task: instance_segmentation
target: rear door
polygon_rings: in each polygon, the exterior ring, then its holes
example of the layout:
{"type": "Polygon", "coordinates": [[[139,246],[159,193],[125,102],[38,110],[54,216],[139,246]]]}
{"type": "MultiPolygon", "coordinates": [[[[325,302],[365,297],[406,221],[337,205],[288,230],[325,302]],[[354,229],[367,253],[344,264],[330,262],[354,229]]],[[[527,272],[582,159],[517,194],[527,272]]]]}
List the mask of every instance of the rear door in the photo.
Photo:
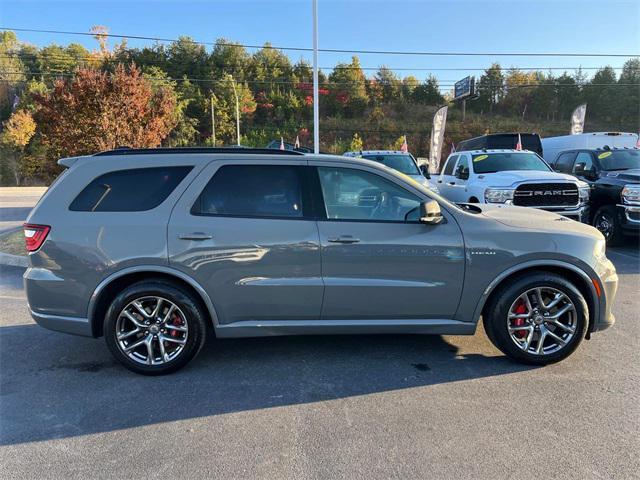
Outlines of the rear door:
{"type": "Polygon", "coordinates": [[[268,165],[262,158],[260,162],[253,160],[213,161],[193,182],[174,208],[168,231],[169,259],[172,266],[186,273],[199,282],[213,301],[220,325],[247,320],[296,320],[319,319],[323,289],[321,276],[319,238],[316,223],[310,212],[311,204],[309,191],[306,187],[307,171],[306,160],[270,160],[268,165]]]}
{"type": "Polygon", "coordinates": [[[454,316],[461,293],[465,263],[463,239],[457,222],[444,210],[444,221],[437,225],[425,225],[418,222],[419,204],[427,198],[384,176],[358,166],[345,167],[318,163],[318,181],[324,209],[323,216],[318,222],[322,252],[323,277],[325,289],[321,318],[329,320],[350,319],[446,319],[454,316]]]}

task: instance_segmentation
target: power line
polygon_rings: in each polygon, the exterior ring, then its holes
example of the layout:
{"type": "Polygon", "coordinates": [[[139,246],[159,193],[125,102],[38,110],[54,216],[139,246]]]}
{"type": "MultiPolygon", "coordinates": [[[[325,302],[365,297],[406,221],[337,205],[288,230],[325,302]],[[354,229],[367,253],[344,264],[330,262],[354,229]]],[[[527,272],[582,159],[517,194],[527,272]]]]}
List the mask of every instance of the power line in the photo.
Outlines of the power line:
{"type": "MultiPolygon", "coordinates": [[[[428,67],[391,67],[384,65],[377,67],[357,67],[346,65],[337,65],[332,67],[328,66],[318,67],[322,70],[351,70],[378,71],[383,68],[393,71],[483,71],[481,72],[518,70],[523,71],[533,71],[562,70],[566,71],[573,70],[601,70],[606,67],[584,67],[580,66],[560,67],[503,67],[497,68],[467,67],[448,68],[428,67]]],[[[82,61],[89,63],[98,62],[113,63],[122,62],[126,59],[118,58],[105,58],[93,57],[89,54],[79,57],[70,53],[58,52],[34,53],[20,52],[12,54],[0,54],[0,58],[14,58],[25,59],[27,58],[36,60],[42,56],[42,58],[63,61],[63,60],[82,61]]],[[[299,64],[292,64],[288,66],[274,65],[258,64],[261,68],[270,69],[284,69],[289,68],[293,70],[297,68],[299,64]]],[[[215,62],[210,63],[210,65],[221,68],[228,67],[244,67],[244,65],[215,62]]],[[[144,65],[165,65],[170,61],[144,59],[144,65]]],[[[621,70],[625,68],[624,66],[606,66],[614,70],[621,70]]],[[[625,67],[631,70],[640,70],[640,67],[625,67]]]]}
{"type": "MultiPolygon", "coordinates": [[[[326,53],[348,53],[390,55],[423,56],[510,56],[533,57],[636,57],[640,54],[615,54],[593,53],[565,53],[549,52],[543,53],[537,52],[533,53],[521,52],[446,52],[412,51],[368,50],[326,49],[318,49],[318,51],[326,53]]],[[[73,35],[97,37],[105,37],[126,39],[147,40],[162,42],[175,42],[179,39],[133,35],[79,32],[69,31],[53,30],[0,27],[0,29],[19,32],[44,33],[63,35],[73,35]]],[[[313,48],[303,47],[287,47],[267,45],[255,45],[220,42],[205,42],[189,39],[192,43],[203,45],[238,47],[250,49],[269,49],[287,51],[313,52],[313,48]]]]}

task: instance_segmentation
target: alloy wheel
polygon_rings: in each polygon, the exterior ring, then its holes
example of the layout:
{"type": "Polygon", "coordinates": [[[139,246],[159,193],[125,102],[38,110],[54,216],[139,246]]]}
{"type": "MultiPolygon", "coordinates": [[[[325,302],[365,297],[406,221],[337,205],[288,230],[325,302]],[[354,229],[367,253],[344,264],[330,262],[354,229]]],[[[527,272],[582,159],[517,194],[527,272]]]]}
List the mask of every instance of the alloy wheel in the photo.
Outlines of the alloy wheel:
{"type": "Polygon", "coordinates": [[[121,351],[132,360],[138,363],[146,365],[159,365],[168,363],[178,357],[186,345],[188,334],[188,326],[185,315],[176,304],[162,297],[154,296],[145,296],[134,300],[127,304],[118,316],[116,323],[116,342],[121,351]]]}
{"type": "Polygon", "coordinates": [[[574,336],[578,325],[578,319],[575,306],[569,297],[559,290],[551,287],[537,287],[528,290],[517,297],[509,309],[507,325],[510,338],[518,347],[525,352],[538,355],[546,355],[554,353],[560,350],[568,344],[574,336]]]}
{"type": "Polygon", "coordinates": [[[615,225],[614,220],[609,214],[603,212],[599,213],[595,220],[594,225],[604,236],[608,240],[612,237],[615,229],[615,225]]]}

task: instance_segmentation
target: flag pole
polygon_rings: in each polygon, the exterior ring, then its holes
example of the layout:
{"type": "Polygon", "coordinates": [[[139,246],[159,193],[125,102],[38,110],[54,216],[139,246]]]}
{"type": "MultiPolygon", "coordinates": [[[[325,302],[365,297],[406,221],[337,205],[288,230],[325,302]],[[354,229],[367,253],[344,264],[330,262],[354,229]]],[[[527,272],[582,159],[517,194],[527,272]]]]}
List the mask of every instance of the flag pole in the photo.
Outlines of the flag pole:
{"type": "Polygon", "coordinates": [[[317,14],[317,0],[312,0],[313,20],[313,106],[314,110],[313,114],[314,122],[314,153],[319,154],[319,145],[320,141],[319,132],[319,105],[318,82],[318,37],[317,14]]]}

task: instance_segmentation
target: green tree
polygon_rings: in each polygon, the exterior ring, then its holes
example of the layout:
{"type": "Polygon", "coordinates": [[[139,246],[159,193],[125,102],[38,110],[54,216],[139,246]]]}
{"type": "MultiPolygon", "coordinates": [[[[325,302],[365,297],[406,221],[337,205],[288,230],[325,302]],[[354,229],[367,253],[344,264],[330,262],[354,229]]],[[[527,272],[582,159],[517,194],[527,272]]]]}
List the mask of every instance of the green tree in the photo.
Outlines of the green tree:
{"type": "Polygon", "coordinates": [[[477,91],[479,96],[477,100],[471,103],[471,108],[480,111],[492,113],[496,110],[498,104],[502,101],[504,93],[504,77],[501,66],[497,63],[493,63],[481,76],[476,86],[477,91]]]}
{"type": "Polygon", "coordinates": [[[23,63],[18,55],[20,46],[15,33],[11,31],[2,31],[0,34],[0,121],[9,117],[11,113],[13,105],[18,94],[21,83],[27,79],[27,72],[23,63]]]}
{"type": "Polygon", "coordinates": [[[393,71],[385,66],[381,66],[375,76],[375,80],[380,87],[382,92],[382,100],[386,103],[392,103],[398,100],[402,90],[402,84],[393,71]]]}
{"type": "Polygon", "coordinates": [[[441,105],[444,103],[444,99],[440,92],[439,84],[437,79],[434,75],[429,75],[422,84],[418,85],[413,92],[412,98],[416,102],[425,105],[441,105]]]}
{"type": "Polygon", "coordinates": [[[362,114],[368,103],[368,97],[366,89],[366,79],[357,56],[353,56],[350,64],[341,63],[337,64],[328,79],[330,85],[329,108],[344,114],[348,117],[353,117],[362,114]]]}
{"type": "Polygon", "coordinates": [[[618,111],[623,118],[636,125],[636,131],[640,130],[640,125],[637,124],[640,122],[640,58],[629,59],[624,65],[618,83],[617,91],[618,103],[618,111]]]}

